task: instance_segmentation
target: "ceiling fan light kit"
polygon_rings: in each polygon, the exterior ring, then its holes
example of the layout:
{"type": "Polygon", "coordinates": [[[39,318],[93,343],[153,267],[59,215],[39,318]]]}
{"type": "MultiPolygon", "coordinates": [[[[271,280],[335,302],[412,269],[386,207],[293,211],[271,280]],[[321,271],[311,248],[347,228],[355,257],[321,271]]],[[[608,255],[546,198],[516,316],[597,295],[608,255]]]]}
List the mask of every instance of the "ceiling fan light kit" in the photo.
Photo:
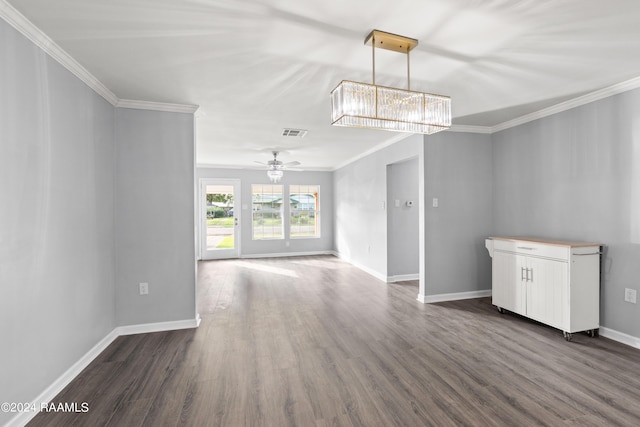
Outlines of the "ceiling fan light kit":
{"type": "Polygon", "coordinates": [[[267,175],[272,183],[279,183],[283,175],[283,171],[281,170],[275,169],[271,169],[267,171],[267,175]]]}
{"type": "MultiPolygon", "coordinates": [[[[297,161],[293,161],[285,163],[277,159],[279,152],[277,151],[273,151],[273,160],[269,160],[266,164],[268,168],[267,171],[267,175],[270,181],[274,184],[280,182],[283,176],[284,170],[292,166],[296,166],[301,164],[297,161]]],[[[259,162],[255,162],[258,163],[263,164],[265,163],[259,162]]]]}
{"type": "Polygon", "coordinates": [[[410,90],[410,76],[409,53],[418,44],[418,40],[377,30],[373,30],[365,39],[365,45],[372,44],[373,84],[344,80],[331,92],[332,112],[332,124],[336,126],[356,127],[414,133],[431,134],[451,128],[451,99],[447,96],[419,92],[410,90]],[[376,47],[407,54],[407,90],[375,85],[375,51],[376,47]]]}

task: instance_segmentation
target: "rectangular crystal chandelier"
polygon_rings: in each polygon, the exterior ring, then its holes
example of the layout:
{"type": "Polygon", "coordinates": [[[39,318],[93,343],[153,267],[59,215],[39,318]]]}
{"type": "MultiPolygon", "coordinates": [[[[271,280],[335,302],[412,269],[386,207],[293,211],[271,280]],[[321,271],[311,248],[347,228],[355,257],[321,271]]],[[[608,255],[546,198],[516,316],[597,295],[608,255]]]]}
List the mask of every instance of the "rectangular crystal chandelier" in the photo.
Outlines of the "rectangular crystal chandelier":
{"type": "Polygon", "coordinates": [[[365,40],[365,44],[371,42],[373,55],[373,84],[362,83],[344,80],[331,92],[332,110],[332,124],[338,126],[358,127],[415,133],[432,134],[450,128],[451,124],[451,97],[375,85],[375,48],[382,48],[407,54],[407,74],[408,86],[410,89],[409,51],[417,45],[417,40],[379,31],[374,29],[365,40]]]}

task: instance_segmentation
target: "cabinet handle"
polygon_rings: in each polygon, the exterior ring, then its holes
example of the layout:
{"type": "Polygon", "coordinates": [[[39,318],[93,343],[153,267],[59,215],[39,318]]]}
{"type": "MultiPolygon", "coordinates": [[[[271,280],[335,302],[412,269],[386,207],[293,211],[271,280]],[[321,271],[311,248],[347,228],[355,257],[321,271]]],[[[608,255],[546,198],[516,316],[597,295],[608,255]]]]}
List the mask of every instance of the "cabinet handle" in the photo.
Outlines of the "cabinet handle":
{"type": "Polygon", "coordinates": [[[533,269],[527,269],[527,280],[533,282],[533,269]],[[531,277],[529,280],[529,270],[531,273],[531,277]]]}
{"type": "Polygon", "coordinates": [[[525,268],[523,267],[521,267],[521,281],[527,280],[525,276],[525,268]]]}
{"type": "Polygon", "coordinates": [[[531,247],[518,246],[517,249],[530,250],[534,250],[537,248],[531,247]]]}

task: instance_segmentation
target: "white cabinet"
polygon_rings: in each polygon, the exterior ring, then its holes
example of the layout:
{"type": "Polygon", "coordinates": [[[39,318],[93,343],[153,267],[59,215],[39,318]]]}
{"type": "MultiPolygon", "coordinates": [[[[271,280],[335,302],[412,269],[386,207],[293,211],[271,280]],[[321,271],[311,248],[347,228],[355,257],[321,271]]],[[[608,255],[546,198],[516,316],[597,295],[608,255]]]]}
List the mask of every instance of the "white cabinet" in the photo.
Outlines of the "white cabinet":
{"type": "Polygon", "coordinates": [[[526,238],[500,237],[493,237],[486,240],[486,246],[492,258],[492,301],[502,313],[505,309],[562,330],[566,339],[570,341],[572,333],[586,331],[592,336],[597,334],[599,326],[600,264],[601,245],[597,243],[558,241],[526,238]]]}

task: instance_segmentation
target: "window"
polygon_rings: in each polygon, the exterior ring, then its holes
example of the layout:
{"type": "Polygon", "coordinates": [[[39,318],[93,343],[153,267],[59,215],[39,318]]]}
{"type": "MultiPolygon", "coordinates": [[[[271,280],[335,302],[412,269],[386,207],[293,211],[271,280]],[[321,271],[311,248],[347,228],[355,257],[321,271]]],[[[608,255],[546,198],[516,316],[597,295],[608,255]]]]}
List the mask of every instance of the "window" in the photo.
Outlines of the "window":
{"type": "Polygon", "coordinates": [[[290,226],[290,238],[315,237],[320,237],[320,222],[319,191],[319,185],[291,185],[289,188],[290,226]]]}
{"type": "Polygon", "coordinates": [[[254,240],[273,239],[284,239],[283,226],[283,185],[252,185],[252,237],[254,240]]]}

